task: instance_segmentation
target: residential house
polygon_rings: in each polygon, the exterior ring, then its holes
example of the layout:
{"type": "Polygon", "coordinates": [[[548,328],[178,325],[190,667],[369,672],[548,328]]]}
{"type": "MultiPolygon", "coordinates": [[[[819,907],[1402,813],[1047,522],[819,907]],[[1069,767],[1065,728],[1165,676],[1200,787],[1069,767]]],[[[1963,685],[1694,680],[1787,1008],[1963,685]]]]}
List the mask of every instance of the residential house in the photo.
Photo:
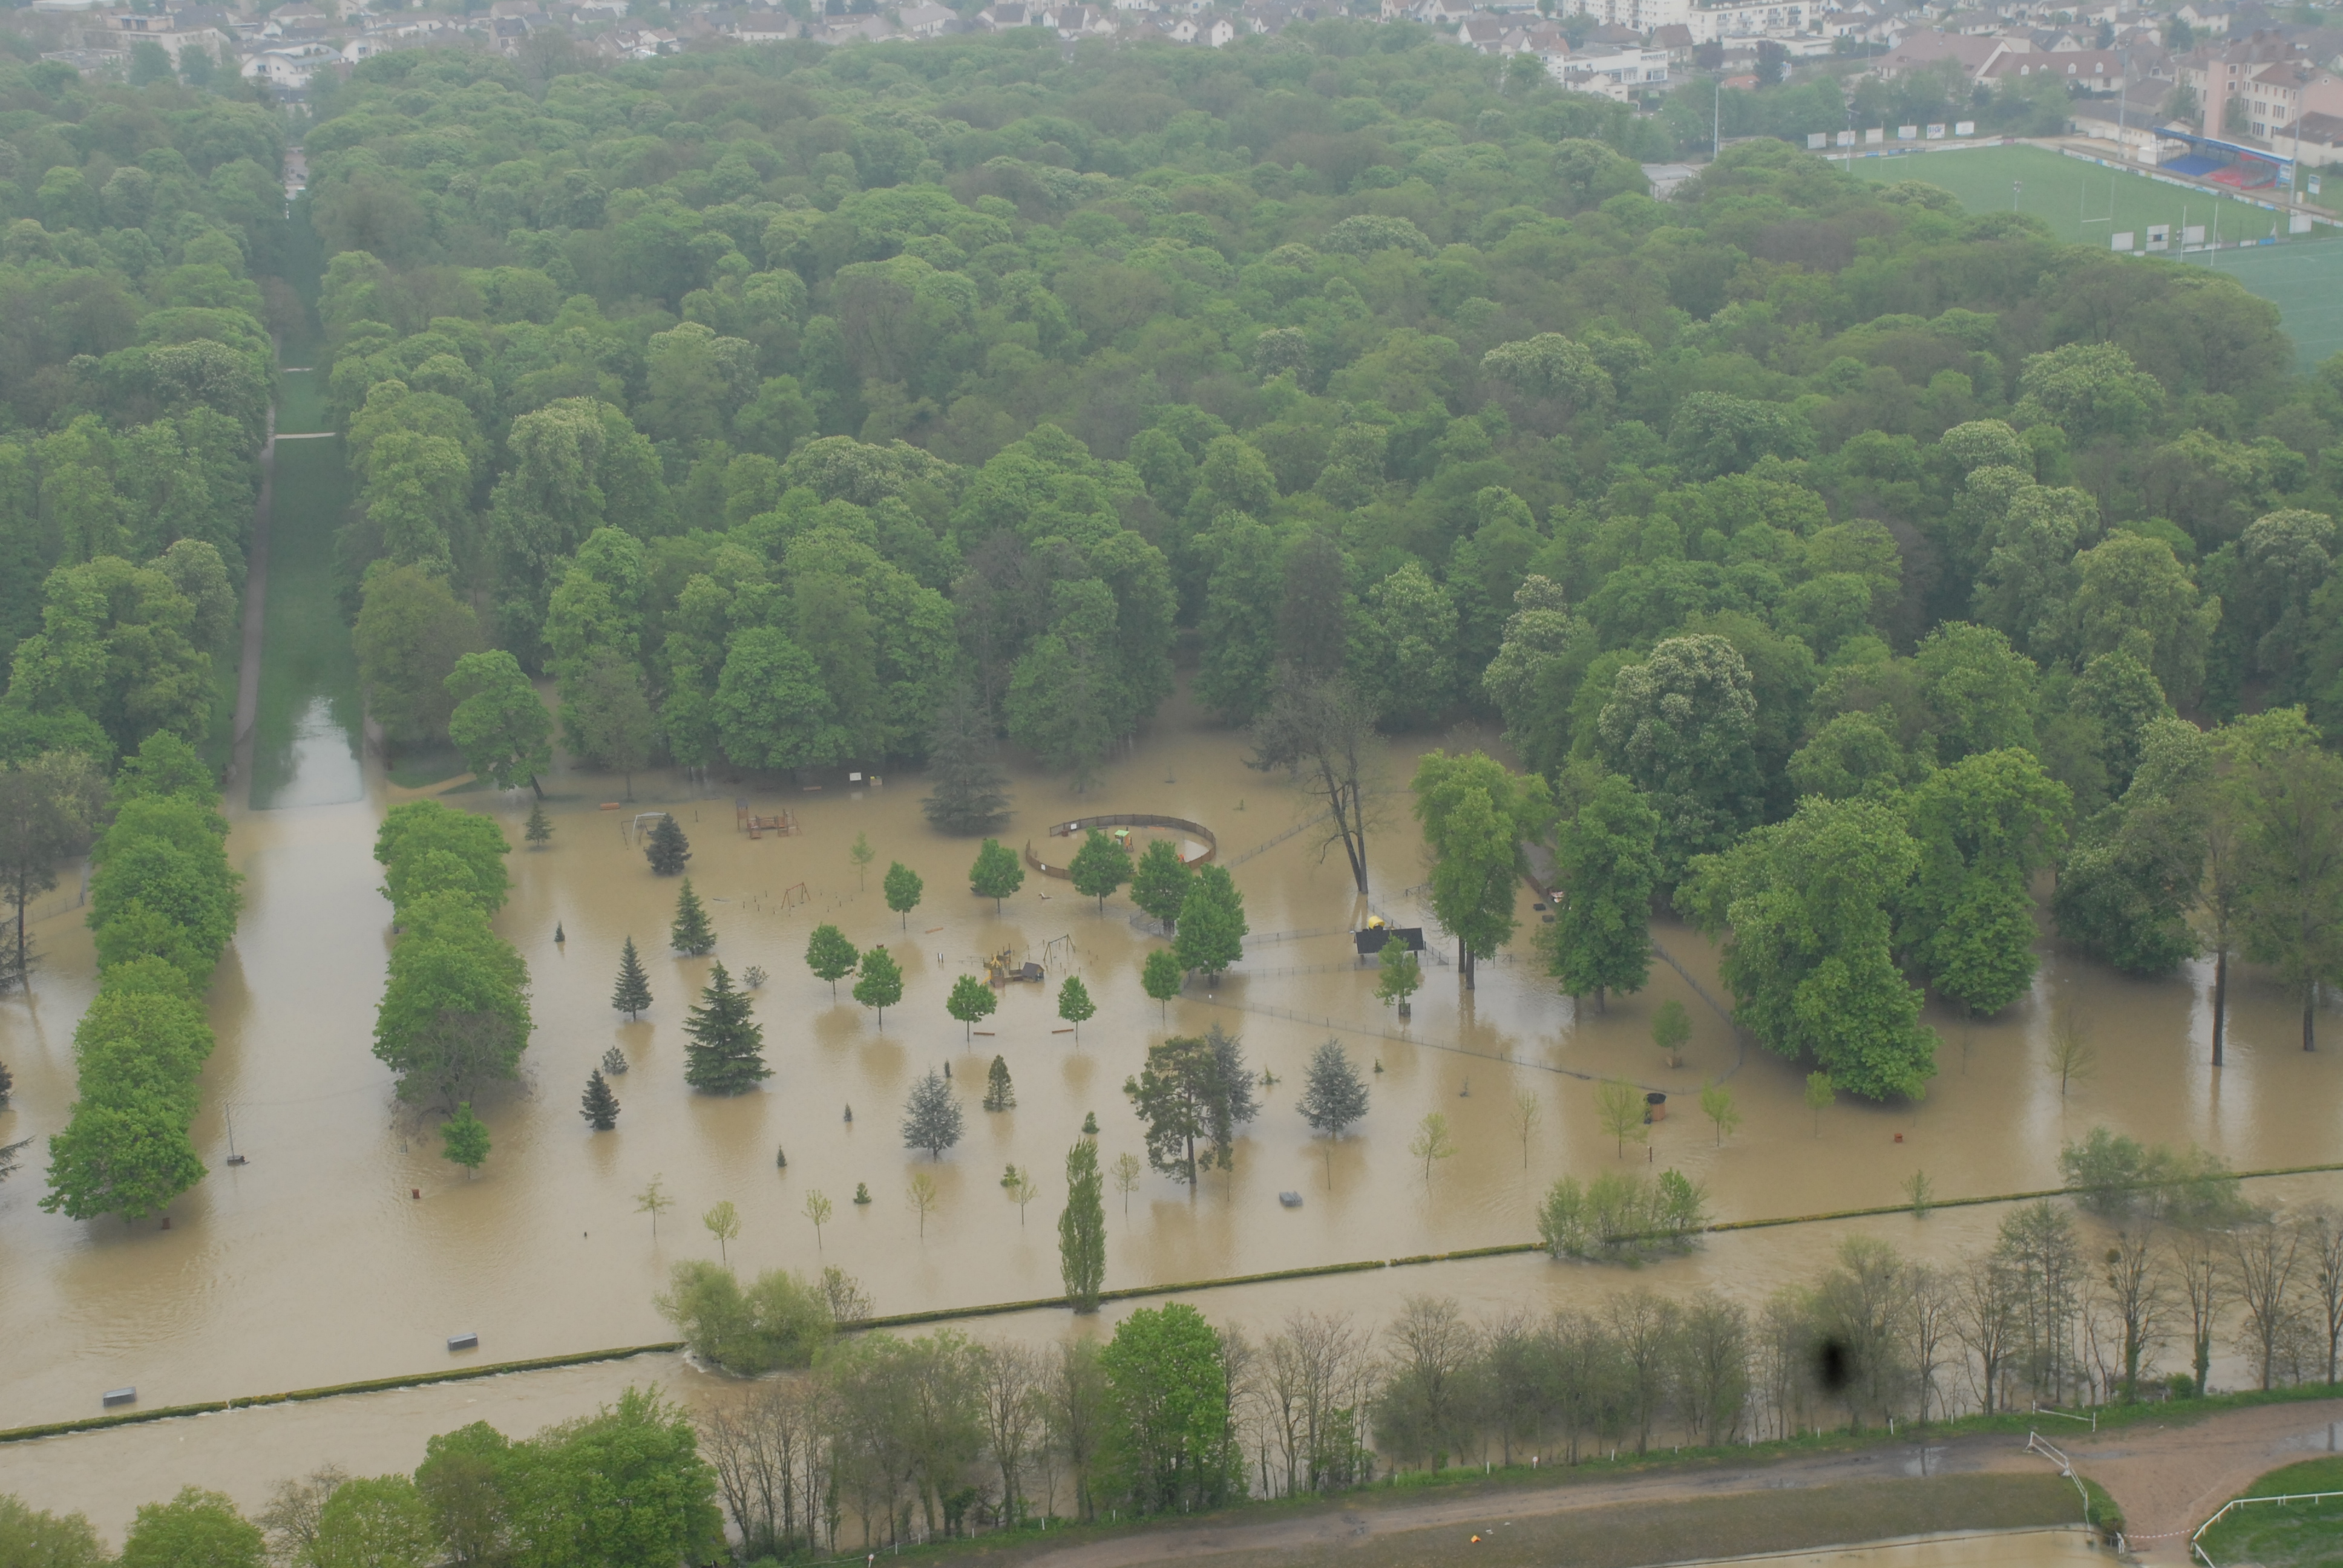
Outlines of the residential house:
{"type": "Polygon", "coordinates": [[[2011,50],[2010,40],[1997,37],[1977,37],[1949,34],[1935,28],[1920,28],[1904,35],[1874,65],[1874,73],[1885,81],[1949,61],[1956,64],[1971,82],[1978,81],[1992,62],[2011,50]]]}
{"type": "Polygon", "coordinates": [[[1471,15],[1463,19],[1455,36],[1460,44],[1490,55],[1501,54],[1508,35],[1520,30],[1510,19],[1489,15],[1471,15]]]}
{"type": "Polygon", "coordinates": [[[105,45],[126,50],[138,42],[152,42],[166,50],[176,66],[185,50],[193,47],[222,62],[231,57],[235,49],[231,35],[208,23],[177,13],[152,14],[114,13],[105,18],[108,33],[105,45]]]}
{"type": "MultiPolygon", "coordinates": [[[[1666,51],[1637,47],[1574,54],[1567,57],[1557,78],[1568,89],[1607,95],[1623,102],[1634,102],[1644,91],[1665,87],[1669,79],[1666,51]]],[[[1553,63],[1549,63],[1549,75],[1554,74],[1553,63]]]]}
{"type": "Polygon", "coordinates": [[[2061,80],[2071,90],[2099,94],[2117,92],[2127,81],[2122,57],[2110,51],[2060,52],[2056,53],[2002,54],[1989,62],[1976,79],[1996,83],[2048,74],[2061,80]]]}
{"type": "Polygon", "coordinates": [[[2251,98],[2250,85],[2265,67],[2297,57],[2297,50],[2288,41],[2264,32],[2224,43],[2200,46],[2177,61],[2177,81],[2194,91],[2198,107],[2198,124],[2205,134],[2221,135],[2230,123],[2229,104],[2234,97],[2242,105],[2251,98]]]}
{"type": "Polygon", "coordinates": [[[2290,126],[2286,151],[2305,166],[2329,167],[2343,164],[2343,116],[2312,111],[2303,115],[2290,126]]]}
{"type": "Polygon", "coordinates": [[[2290,135],[2293,123],[2307,114],[2343,115],[2343,81],[2334,72],[2304,61],[2289,60],[2268,66],[2248,80],[2244,90],[2250,135],[2274,140],[2290,135]]]}
{"type": "Polygon", "coordinates": [[[914,0],[913,4],[902,6],[898,15],[898,24],[906,35],[916,38],[941,36],[957,18],[957,13],[930,0],[914,0]]]}
{"type": "Polygon", "coordinates": [[[1563,0],[1564,13],[1593,15],[1607,25],[1623,27],[1640,36],[1666,26],[1689,24],[1693,8],[1691,0],[1563,0]]]}
{"type": "Polygon", "coordinates": [[[1697,5],[1688,13],[1687,25],[1695,45],[1735,38],[1789,38],[1805,32],[1810,7],[1808,0],[1724,0],[1719,4],[1697,5]]]}
{"type": "Polygon", "coordinates": [[[272,87],[296,91],[307,89],[314,75],[343,60],[339,51],[321,43],[300,43],[285,46],[266,48],[246,58],[240,68],[242,77],[262,81],[272,87]]]}

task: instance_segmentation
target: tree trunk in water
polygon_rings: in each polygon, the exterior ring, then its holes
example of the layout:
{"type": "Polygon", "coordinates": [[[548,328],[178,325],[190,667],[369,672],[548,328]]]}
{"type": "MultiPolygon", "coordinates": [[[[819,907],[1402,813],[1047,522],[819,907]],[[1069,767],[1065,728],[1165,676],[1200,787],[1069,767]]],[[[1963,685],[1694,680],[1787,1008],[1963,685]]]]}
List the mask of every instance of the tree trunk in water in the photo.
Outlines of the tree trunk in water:
{"type": "Polygon", "coordinates": [[[2318,983],[2314,981],[2306,987],[2302,1016],[2302,1035],[2303,1050],[2308,1052],[2315,1050],[2315,1011],[2318,997],[2318,983]]]}
{"type": "Polygon", "coordinates": [[[2213,1003],[2212,1042],[2212,1065],[2217,1068],[2223,1065],[2224,1056],[2227,950],[2224,944],[2217,949],[2216,970],[2213,1003]]]}
{"type": "Polygon", "coordinates": [[[537,799],[541,801],[545,797],[541,785],[536,776],[532,775],[528,781],[537,799]]]}
{"type": "Polygon", "coordinates": [[[1472,954],[1464,940],[1460,938],[1459,941],[1460,954],[1460,964],[1465,989],[1469,990],[1474,989],[1474,980],[1472,954]]]}
{"type": "Polygon", "coordinates": [[[1595,988],[1594,996],[1596,1011],[1600,1014],[1607,1013],[1607,988],[1599,985],[1595,988]]]}

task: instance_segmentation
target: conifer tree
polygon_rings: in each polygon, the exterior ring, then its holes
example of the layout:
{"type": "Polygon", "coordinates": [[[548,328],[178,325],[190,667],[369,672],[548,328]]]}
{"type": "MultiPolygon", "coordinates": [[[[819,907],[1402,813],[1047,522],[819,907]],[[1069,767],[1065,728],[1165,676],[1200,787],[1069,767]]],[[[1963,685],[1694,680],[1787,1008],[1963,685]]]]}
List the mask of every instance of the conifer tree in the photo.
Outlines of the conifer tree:
{"type": "Polygon", "coordinates": [[[627,1012],[630,1021],[636,1020],[641,1011],[647,1010],[653,999],[647,975],[640,961],[637,949],[629,934],[622,947],[621,964],[610,1002],[614,1010],[627,1012]]]}
{"type": "Polygon", "coordinates": [[[1058,1001],[1058,1016],[1075,1026],[1076,1044],[1080,1046],[1080,1025],[1096,1014],[1096,1006],[1080,976],[1069,976],[1061,986],[1058,1001]]]}
{"type": "Polygon", "coordinates": [[[1071,1148],[1067,1158],[1068,1201],[1059,1221],[1061,1274],[1070,1304],[1076,1312],[1096,1312],[1104,1274],[1106,1248],[1101,1180],[1095,1142],[1082,1138],[1071,1148]]]}
{"type": "Polygon", "coordinates": [[[945,700],[935,719],[930,740],[928,775],[932,781],[931,792],[921,802],[930,824],[945,833],[977,834],[997,828],[1008,816],[1007,778],[994,759],[994,742],[990,721],[972,688],[963,683],[945,700]]]}
{"type": "Polygon", "coordinates": [[[942,1151],[954,1145],[963,1133],[963,1115],[950,1083],[932,1069],[923,1079],[915,1082],[907,1099],[901,1130],[906,1148],[927,1149],[932,1158],[940,1158],[942,1151]]]}
{"type": "Polygon", "coordinates": [[[835,924],[825,922],[817,926],[810,935],[805,956],[809,967],[815,976],[829,982],[835,1000],[837,980],[853,970],[861,957],[835,924]]]}
{"type": "Polygon", "coordinates": [[[662,816],[654,827],[646,848],[647,858],[654,873],[661,875],[672,875],[681,873],[691,854],[687,836],[674,817],[669,814],[662,816]]]}
{"type": "Polygon", "coordinates": [[[596,1069],[590,1075],[581,1101],[581,1115],[596,1131],[614,1130],[621,1105],[601,1070],[596,1069]]]}
{"type": "Polygon", "coordinates": [[[1003,1057],[996,1054],[988,1071],[987,1089],[981,1101],[982,1108],[990,1112],[1015,1109],[1016,1098],[1013,1084],[1003,1057]]]}
{"type": "Polygon", "coordinates": [[[683,1030],[692,1041],[687,1049],[687,1082],[693,1088],[712,1094],[733,1095],[746,1091],[771,1074],[760,1057],[762,1030],[750,1016],[750,998],[732,986],[730,976],[720,960],[714,965],[699,1005],[691,1009],[683,1030]]]}
{"type": "Polygon", "coordinates": [[[1312,1131],[1328,1140],[1325,1151],[1330,1185],[1332,1144],[1353,1123],[1363,1118],[1368,1107],[1369,1091],[1339,1040],[1331,1037],[1315,1049],[1306,1070],[1304,1087],[1296,1107],[1312,1131]]]}
{"type": "Polygon", "coordinates": [[[540,801],[534,801],[525,829],[525,839],[533,849],[549,841],[553,836],[553,829],[540,801]]]}
{"type": "Polygon", "coordinates": [[[717,938],[704,907],[696,896],[689,878],[686,877],[682,884],[671,932],[671,945],[675,950],[692,956],[702,956],[713,950],[717,938]]]}

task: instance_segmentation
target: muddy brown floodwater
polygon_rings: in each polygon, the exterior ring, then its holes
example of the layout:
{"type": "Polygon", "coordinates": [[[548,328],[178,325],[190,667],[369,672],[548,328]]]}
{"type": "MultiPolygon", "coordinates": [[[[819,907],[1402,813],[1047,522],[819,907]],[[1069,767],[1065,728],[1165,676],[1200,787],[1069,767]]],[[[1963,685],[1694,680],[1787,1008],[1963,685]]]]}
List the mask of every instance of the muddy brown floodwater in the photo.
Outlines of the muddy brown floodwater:
{"type": "MultiPolygon", "coordinates": [[[[650,1302],[673,1261],[717,1250],[698,1216],[722,1199],[739,1205],[742,1267],[840,1265],[863,1281],[881,1314],[1054,1294],[1063,1153],[1095,1111],[1104,1161],[1141,1147],[1121,1086],[1156,1039],[1220,1022],[1275,1077],[1229,1171],[1192,1193],[1151,1172],[1127,1201],[1109,1191],[1110,1288],[1531,1240],[1535,1199],[1558,1174],[1593,1175],[1621,1157],[1596,1125],[1593,1079],[1620,1073],[1672,1096],[1647,1157],[1706,1182],[1720,1219],[1891,1204],[1916,1170],[1945,1197],[2055,1185],[2059,1143],[2099,1122],[2146,1140],[2205,1144],[2246,1169],[2338,1159],[2343,1050],[2302,1053],[2288,999],[2258,974],[2236,986],[2228,1066],[2210,1070],[2205,972],[2133,981],[2048,946],[2034,994],[1989,1021],[1934,1012],[1942,1070],[1918,1106],[1805,1108],[1802,1069],[1750,1045],[1664,964],[1644,993],[1582,1013],[1540,973],[1527,890],[1520,936],[1464,992],[1446,943],[1404,1027],[1373,998],[1373,969],[1353,959],[1354,898],[1339,854],[1322,859],[1302,795],[1242,766],[1243,741],[1175,705],[1083,796],[1023,770],[1003,842],[1065,852],[1048,825],[1091,812],[1162,812],[1209,825],[1247,900],[1247,961],[1208,990],[1199,980],[1161,1017],[1137,980],[1151,946],[1125,897],[1095,903],[1036,875],[999,910],[967,890],[975,842],[936,835],[920,814],[920,780],[754,794],[758,812],[792,811],[804,831],[753,840],[735,829],[734,791],[646,773],[621,810],[617,779],[569,773],[549,779],[552,845],[519,849],[528,796],[472,790],[445,799],[496,817],[512,841],[513,895],[498,923],[531,967],[537,1025],[521,1084],[483,1099],[495,1149],[474,1181],[438,1157],[436,1132],[397,1106],[369,1040],[390,938],[370,842],[394,790],[370,763],[361,800],[235,814],[230,855],[247,878],[246,914],[210,995],[218,1039],[195,1134],[211,1173],[157,1223],[75,1222],[40,1212],[38,1161],[0,1190],[0,1427],[96,1414],[102,1390],[136,1384],[142,1404],[176,1403],[400,1374],[448,1365],[447,1336],[477,1332],[483,1358],[508,1360],[666,1338],[650,1302]],[[677,881],[653,876],[629,830],[636,812],[665,809],[682,821],[727,966],[770,971],[755,1001],[773,1075],[759,1093],[714,1101],[685,1088],[681,1019],[711,963],[667,951],[677,881]],[[806,935],[822,920],[896,956],[907,993],[883,1023],[806,970],[806,935]],[[1364,1124],[1329,1151],[1293,1111],[1307,1056],[1332,1033],[1373,1086],[1364,1124]],[[901,1147],[899,1108],[912,1080],[948,1064],[967,1106],[967,1137],[938,1163],[901,1147]],[[1047,983],[1009,985],[983,1035],[968,1039],[941,1005],[952,980],[1003,948],[1048,968],[1047,983]],[[629,1059],[618,1131],[594,1135],[577,1113],[583,1081],[612,1044],[629,1059]],[[2044,1052],[2054,1008],[2068,1009],[2097,1048],[2096,1071],[2063,1094],[2044,1052]],[[623,940],[645,952],[656,1003],[631,1025],[606,1005],[623,940]],[[1681,1067],[1667,1067],[1649,1042],[1653,1008],[1682,999],[1695,1022],[1681,1067]],[[1720,1149],[1696,1104],[1702,1083],[1728,1073],[1745,1122],[1720,1149]],[[1406,1146],[1427,1112],[1448,1116],[1459,1151],[1426,1174],[1406,1146]],[[1081,973],[1101,1009],[1075,1042],[1054,1011],[1059,980],[1081,973]],[[885,909],[879,879],[900,859],[926,879],[908,924],[885,909]],[[1018,1107],[990,1114],[976,1104],[995,1053],[1013,1073],[1018,1107]],[[923,1239],[903,1194],[921,1169],[943,1189],[923,1239]],[[656,1234],[633,1196],[655,1175],[678,1200],[656,1234]],[[1023,1215],[999,1183],[1009,1163],[1032,1170],[1041,1191],[1023,1215]],[[820,1241],[801,1206],[816,1188],[836,1205],[820,1241]],[[1525,1148],[1513,1117],[1520,1091],[1538,1107],[1525,1148]],[[860,832],[878,853],[866,878],[847,853],[860,832]]],[[[1630,1280],[1668,1289],[1713,1284],[1749,1299],[1817,1271],[1845,1225],[1735,1235],[1636,1273],[1518,1257],[1267,1286],[1214,1296],[1206,1310],[1271,1323],[1296,1307],[1341,1305],[1375,1321],[1412,1291],[1528,1309],[1600,1295],[1630,1280]]],[[[0,1141],[55,1131],[72,1101],[71,1034],[96,978],[77,911],[36,929],[46,959],[31,996],[0,1002],[0,1051],[18,1078],[0,1141]]],[[[1374,912],[1427,925],[1421,844],[1396,791],[1371,846],[1374,912]]],[[[1976,1209],[1857,1225],[1927,1256],[1988,1240],[1998,1211],[1976,1209]]],[[[1664,926],[1656,935],[1711,996],[1724,996],[1708,944],[1664,926]]],[[[1048,1312],[986,1321],[978,1332],[1058,1334],[1068,1320],[1048,1312]]],[[[2258,1197],[2332,1201],[2343,1179],[2265,1183],[2258,1197]]],[[[1392,742],[1385,781],[1399,791],[1429,739],[1392,742]]]]}

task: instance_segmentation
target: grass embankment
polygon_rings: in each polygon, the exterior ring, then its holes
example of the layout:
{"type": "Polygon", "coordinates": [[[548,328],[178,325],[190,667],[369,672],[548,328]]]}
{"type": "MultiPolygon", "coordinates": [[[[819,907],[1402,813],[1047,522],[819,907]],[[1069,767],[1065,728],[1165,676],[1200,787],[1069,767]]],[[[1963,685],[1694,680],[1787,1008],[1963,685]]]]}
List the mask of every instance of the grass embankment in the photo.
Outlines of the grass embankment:
{"type": "MultiPolygon", "coordinates": [[[[295,802],[282,798],[296,775],[303,718],[318,706],[355,754],[360,722],[356,657],[333,591],[333,540],[350,500],[350,488],[340,437],[278,441],[275,449],[269,555],[250,801],[256,809],[295,802]]],[[[303,435],[324,427],[323,387],[314,371],[283,375],[277,428],[279,435],[303,435]]]]}
{"type": "MultiPolygon", "coordinates": [[[[2265,1568],[2343,1568],[2343,1496],[2315,1503],[2263,1504],[2236,1509],[2202,1537],[2199,1544],[2212,1562],[2223,1568],[2250,1563],[2265,1568]]],[[[2326,1492],[2343,1493],[2343,1456],[2332,1456],[2288,1466],[2267,1473],[2238,1495],[2245,1497],[2274,1497],[2326,1492]]]]}

